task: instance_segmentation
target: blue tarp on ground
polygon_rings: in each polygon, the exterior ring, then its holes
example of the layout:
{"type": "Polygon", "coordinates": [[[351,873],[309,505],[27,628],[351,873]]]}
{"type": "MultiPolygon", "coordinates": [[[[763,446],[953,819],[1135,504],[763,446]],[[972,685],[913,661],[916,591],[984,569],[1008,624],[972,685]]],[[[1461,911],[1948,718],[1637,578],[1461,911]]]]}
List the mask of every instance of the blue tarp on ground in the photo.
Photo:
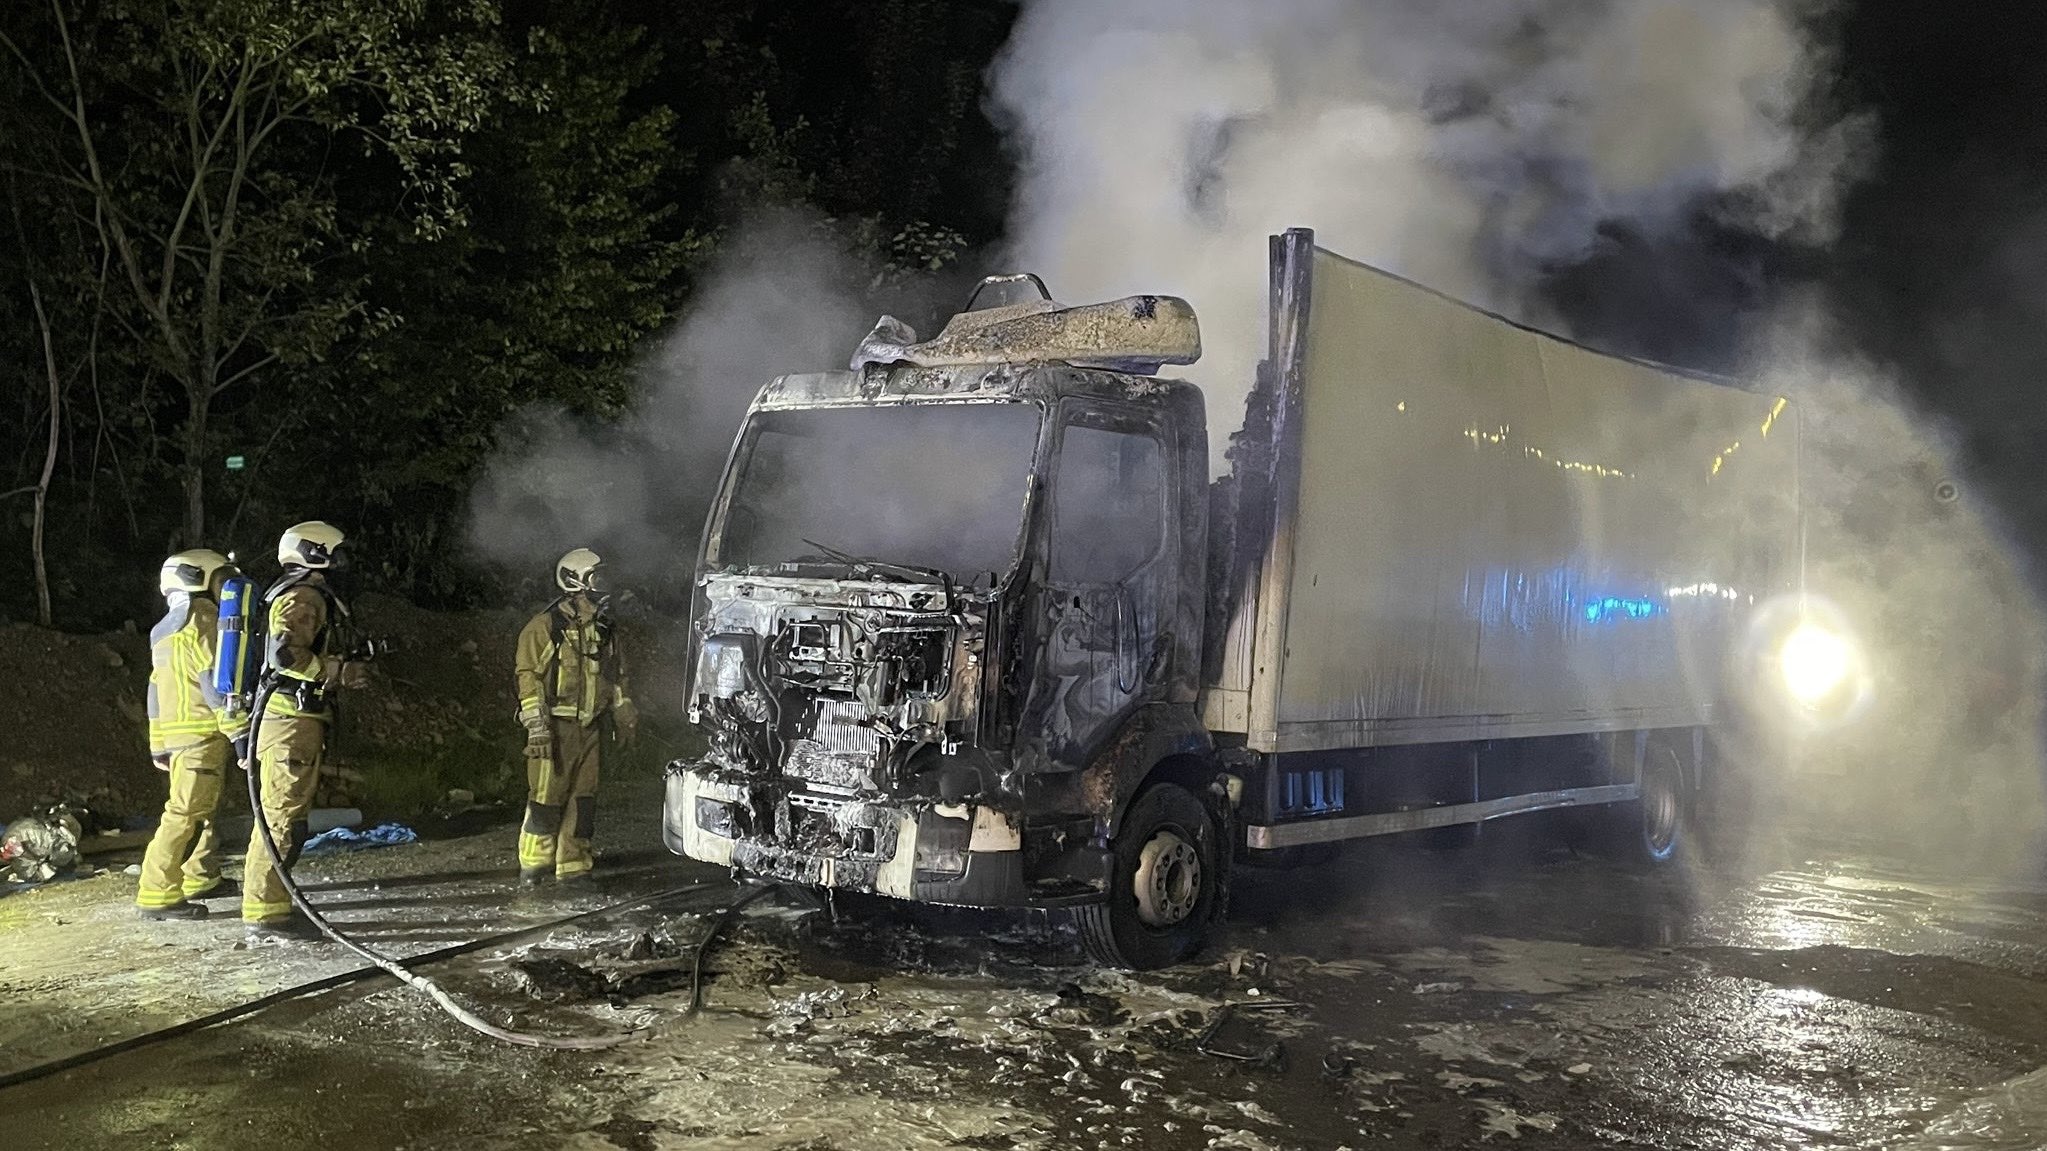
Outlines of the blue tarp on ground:
{"type": "Polygon", "coordinates": [[[307,841],[301,853],[311,853],[324,850],[348,850],[395,845],[414,842],[419,838],[411,828],[395,822],[388,822],[368,829],[336,828],[320,833],[307,841]]]}

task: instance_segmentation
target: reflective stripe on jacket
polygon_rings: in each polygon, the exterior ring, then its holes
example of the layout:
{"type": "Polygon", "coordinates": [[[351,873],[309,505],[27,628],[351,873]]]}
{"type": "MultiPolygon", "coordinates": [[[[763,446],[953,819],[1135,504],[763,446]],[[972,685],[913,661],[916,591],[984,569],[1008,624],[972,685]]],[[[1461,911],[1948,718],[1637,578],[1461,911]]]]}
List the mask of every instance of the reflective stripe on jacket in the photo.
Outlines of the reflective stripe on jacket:
{"type": "Polygon", "coordinates": [[[226,699],[214,689],[213,678],[218,610],[212,599],[181,596],[174,598],[168,613],[150,632],[152,665],[147,694],[149,741],[152,755],[189,748],[217,735],[234,736],[246,729],[247,717],[227,715],[226,699]]]}
{"type": "Polygon", "coordinates": [[[522,723],[544,714],[589,726],[605,713],[628,702],[624,673],[614,640],[608,638],[609,622],[600,620],[587,602],[579,598],[562,601],[533,617],[520,632],[516,647],[516,675],[522,723]]]}

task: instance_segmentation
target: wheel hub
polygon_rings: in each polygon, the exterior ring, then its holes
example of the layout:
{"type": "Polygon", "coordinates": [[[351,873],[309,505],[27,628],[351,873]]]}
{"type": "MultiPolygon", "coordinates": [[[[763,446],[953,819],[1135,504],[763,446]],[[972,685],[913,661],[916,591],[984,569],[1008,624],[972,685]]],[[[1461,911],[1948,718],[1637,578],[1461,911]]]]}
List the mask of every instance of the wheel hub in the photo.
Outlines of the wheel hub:
{"type": "Polygon", "coordinates": [[[1199,853],[1176,828],[1161,828],[1142,847],[1134,879],[1134,892],[1138,917],[1147,926],[1162,928],[1178,925],[1192,913],[1200,897],[1203,877],[1199,853]]]}

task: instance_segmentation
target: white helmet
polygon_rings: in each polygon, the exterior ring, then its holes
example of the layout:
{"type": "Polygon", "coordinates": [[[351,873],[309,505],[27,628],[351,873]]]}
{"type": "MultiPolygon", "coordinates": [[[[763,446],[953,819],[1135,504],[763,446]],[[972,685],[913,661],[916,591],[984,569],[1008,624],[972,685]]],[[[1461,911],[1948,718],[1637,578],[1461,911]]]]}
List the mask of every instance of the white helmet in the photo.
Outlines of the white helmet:
{"type": "Polygon", "coordinates": [[[288,528],[280,538],[278,549],[278,561],[282,566],[312,569],[326,569],[341,566],[342,562],[337,552],[346,538],[339,528],[322,521],[306,521],[288,528]]]}
{"type": "Polygon", "coordinates": [[[229,558],[212,549],[192,549],[169,556],[160,568],[159,589],[165,595],[178,592],[194,595],[208,594],[214,592],[216,577],[225,569],[231,568],[229,558]]]}
{"type": "Polygon", "coordinates": [[[565,593],[587,592],[600,594],[609,590],[601,570],[603,560],[598,554],[587,548],[577,548],[566,553],[557,562],[555,576],[558,587],[565,593]]]}

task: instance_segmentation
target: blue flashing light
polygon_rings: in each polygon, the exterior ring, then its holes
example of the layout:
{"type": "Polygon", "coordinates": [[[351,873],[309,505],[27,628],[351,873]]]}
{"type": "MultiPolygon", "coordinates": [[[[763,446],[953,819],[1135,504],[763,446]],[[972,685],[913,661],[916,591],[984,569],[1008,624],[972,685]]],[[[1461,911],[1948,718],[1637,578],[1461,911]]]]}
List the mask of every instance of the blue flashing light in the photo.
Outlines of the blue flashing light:
{"type": "Polygon", "coordinates": [[[1584,610],[1587,623],[1599,623],[1622,619],[1646,619],[1661,614],[1665,608],[1655,600],[1645,599],[1633,599],[1609,596],[1586,604],[1584,610]]]}

